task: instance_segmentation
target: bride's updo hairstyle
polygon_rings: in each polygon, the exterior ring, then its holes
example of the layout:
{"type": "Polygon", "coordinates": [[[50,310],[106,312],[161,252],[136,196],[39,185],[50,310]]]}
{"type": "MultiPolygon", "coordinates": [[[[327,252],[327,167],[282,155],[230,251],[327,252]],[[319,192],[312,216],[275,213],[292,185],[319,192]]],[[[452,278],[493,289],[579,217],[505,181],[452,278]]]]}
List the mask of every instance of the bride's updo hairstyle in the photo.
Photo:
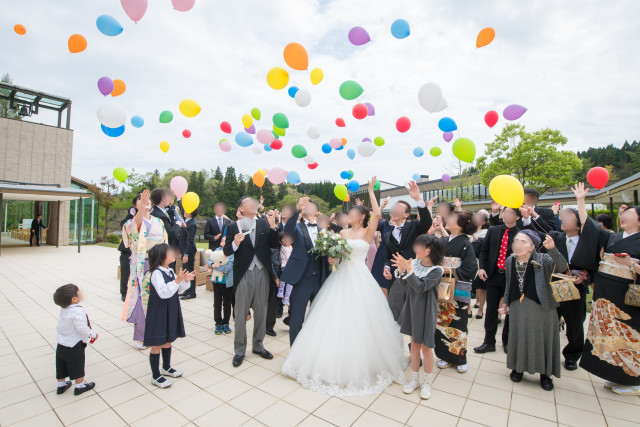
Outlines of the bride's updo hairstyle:
{"type": "Polygon", "coordinates": [[[364,215],[362,226],[366,228],[368,225],[370,219],[371,213],[371,209],[363,205],[355,205],[350,209],[358,211],[359,215],[364,215]]]}

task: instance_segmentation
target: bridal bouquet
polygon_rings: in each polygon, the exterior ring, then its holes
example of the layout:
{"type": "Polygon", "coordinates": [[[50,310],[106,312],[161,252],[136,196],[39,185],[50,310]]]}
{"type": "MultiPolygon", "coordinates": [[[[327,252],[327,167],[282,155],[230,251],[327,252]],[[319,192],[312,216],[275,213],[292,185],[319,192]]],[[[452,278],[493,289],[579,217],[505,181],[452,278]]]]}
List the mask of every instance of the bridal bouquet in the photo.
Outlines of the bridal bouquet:
{"type": "Polygon", "coordinates": [[[321,230],[318,234],[317,238],[314,243],[314,247],[309,251],[317,256],[315,257],[324,256],[328,256],[337,260],[331,265],[331,271],[335,271],[337,268],[337,264],[344,259],[349,260],[349,256],[351,252],[351,247],[348,245],[347,240],[338,234],[325,230],[321,230]]]}

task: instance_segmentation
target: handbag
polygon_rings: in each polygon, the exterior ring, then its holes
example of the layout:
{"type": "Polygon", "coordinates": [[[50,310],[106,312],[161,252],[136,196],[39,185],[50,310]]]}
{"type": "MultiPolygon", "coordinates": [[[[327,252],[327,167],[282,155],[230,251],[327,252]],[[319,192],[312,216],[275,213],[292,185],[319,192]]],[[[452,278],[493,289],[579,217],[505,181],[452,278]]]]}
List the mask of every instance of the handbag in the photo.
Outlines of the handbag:
{"type": "Polygon", "coordinates": [[[559,303],[562,302],[575,300],[580,298],[580,293],[574,283],[575,278],[570,275],[556,273],[552,273],[550,284],[555,301],[559,303]]]}
{"type": "Polygon", "coordinates": [[[444,302],[451,302],[454,300],[456,279],[453,276],[451,269],[448,276],[443,276],[440,282],[438,290],[438,300],[444,302]]]}
{"type": "Polygon", "coordinates": [[[635,280],[634,278],[634,283],[629,285],[628,289],[625,295],[625,304],[631,306],[640,307],[640,285],[636,284],[635,280]]]}
{"type": "Polygon", "coordinates": [[[472,282],[461,281],[458,277],[455,269],[461,266],[461,258],[457,257],[445,257],[443,266],[450,268],[453,274],[455,280],[454,291],[454,300],[462,303],[470,303],[471,299],[472,282]]]}
{"type": "MultiPolygon", "coordinates": [[[[602,261],[600,261],[598,271],[604,273],[617,277],[630,280],[634,279],[635,273],[629,270],[629,268],[621,264],[616,262],[613,254],[607,253],[602,254],[602,261]]],[[[632,258],[632,260],[638,262],[639,260],[632,258]]]]}

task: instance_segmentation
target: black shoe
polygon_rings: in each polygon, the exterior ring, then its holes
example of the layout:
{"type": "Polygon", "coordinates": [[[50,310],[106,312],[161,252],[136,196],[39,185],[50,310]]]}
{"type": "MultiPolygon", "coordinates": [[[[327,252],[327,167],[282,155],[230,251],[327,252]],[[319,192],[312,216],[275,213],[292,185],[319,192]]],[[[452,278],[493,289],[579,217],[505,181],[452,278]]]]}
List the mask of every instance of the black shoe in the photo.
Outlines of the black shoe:
{"type": "Polygon", "coordinates": [[[497,323],[498,325],[502,323],[502,321],[500,317],[497,321],[497,323]]]}
{"type": "Polygon", "coordinates": [[[503,347],[504,353],[508,353],[508,345],[507,343],[503,343],[503,347]]]}
{"type": "Polygon", "coordinates": [[[559,325],[559,331],[561,331],[565,330],[565,323],[563,320],[559,325]]]}
{"type": "Polygon", "coordinates": [[[121,296],[121,300],[123,303],[126,299],[126,296],[124,295],[121,296]]]}
{"type": "Polygon", "coordinates": [[[468,313],[468,318],[473,318],[473,314],[472,313],[468,313]]]}
{"type": "Polygon", "coordinates": [[[570,371],[573,371],[578,369],[578,365],[576,361],[570,360],[565,359],[565,363],[564,364],[566,369],[570,371]]]}
{"type": "Polygon", "coordinates": [[[477,304],[474,304],[474,308],[479,308],[479,304],[475,303],[477,304]]]}
{"type": "Polygon", "coordinates": [[[244,356],[241,356],[235,355],[232,362],[233,367],[239,367],[243,362],[244,356]]]}
{"type": "Polygon", "coordinates": [[[269,352],[267,350],[263,349],[262,351],[252,351],[253,354],[256,354],[260,356],[265,359],[269,360],[273,359],[273,355],[269,352]]]}
{"type": "Polygon", "coordinates": [[[188,294],[184,295],[179,298],[182,300],[187,300],[196,298],[196,295],[188,294]]]}
{"type": "Polygon", "coordinates": [[[95,383],[93,382],[89,382],[91,383],[85,383],[85,387],[79,388],[74,388],[74,395],[77,396],[89,391],[95,387],[95,383]]]}
{"type": "Polygon", "coordinates": [[[479,353],[495,352],[496,350],[495,344],[489,344],[483,343],[481,346],[474,348],[474,352],[479,353]]]}
{"type": "Polygon", "coordinates": [[[554,387],[553,381],[549,376],[542,374],[540,376],[540,384],[542,388],[546,391],[552,391],[554,387]]]}
{"type": "Polygon", "coordinates": [[[475,318],[478,319],[482,319],[483,317],[483,315],[476,315],[475,318]]]}
{"type": "Polygon", "coordinates": [[[266,335],[273,337],[277,336],[277,333],[273,330],[268,330],[264,333],[266,333],[266,335]]]}
{"type": "Polygon", "coordinates": [[[72,384],[70,381],[66,381],[66,382],[65,386],[58,386],[57,389],[57,394],[60,395],[64,393],[72,384]]]}
{"type": "Polygon", "coordinates": [[[283,323],[288,326],[290,326],[290,317],[288,316],[283,319],[283,323]]]}
{"type": "Polygon", "coordinates": [[[523,373],[519,373],[515,370],[512,370],[510,376],[510,378],[512,381],[517,383],[521,381],[523,377],[523,373]]]}

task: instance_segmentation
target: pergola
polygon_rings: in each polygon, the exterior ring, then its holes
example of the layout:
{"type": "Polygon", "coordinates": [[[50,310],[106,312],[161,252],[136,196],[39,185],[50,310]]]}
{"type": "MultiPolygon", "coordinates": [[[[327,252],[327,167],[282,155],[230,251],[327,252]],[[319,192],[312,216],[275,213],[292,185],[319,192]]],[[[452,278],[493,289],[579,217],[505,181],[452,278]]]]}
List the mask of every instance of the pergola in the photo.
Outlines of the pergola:
{"type": "Polygon", "coordinates": [[[0,100],[9,100],[9,109],[17,110],[20,116],[30,116],[33,114],[38,114],[40,108],[56,111],[58,114],[57,128],[62,128],[62,115],[66,109],[66,129],[70,129],[71,100],[52,95],[42,92],[36,91],[5,83],[0,82],[0,100]]]}

